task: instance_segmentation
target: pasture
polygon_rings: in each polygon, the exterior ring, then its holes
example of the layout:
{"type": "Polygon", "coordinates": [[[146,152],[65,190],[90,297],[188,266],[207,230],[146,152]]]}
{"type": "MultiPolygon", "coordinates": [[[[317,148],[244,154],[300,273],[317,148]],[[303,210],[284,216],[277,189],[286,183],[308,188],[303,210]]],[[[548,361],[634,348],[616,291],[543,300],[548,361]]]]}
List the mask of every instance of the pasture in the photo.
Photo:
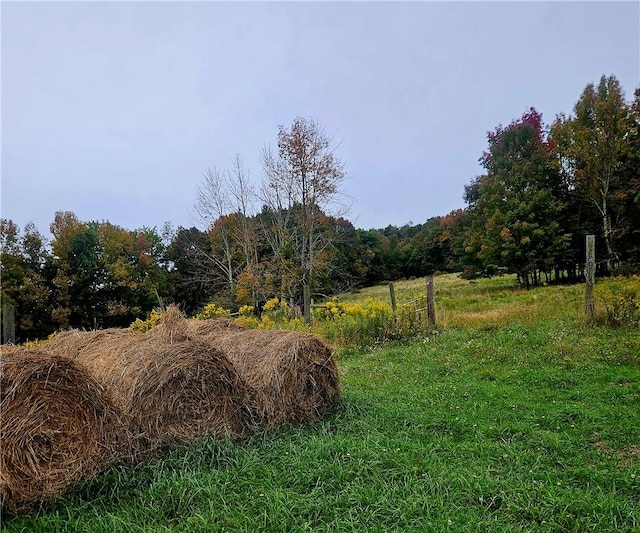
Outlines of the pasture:
{"type": "MultiPolygon", "coordinates": [[[[147,532],[275,531],[505,531],[640,531],[640,330],[636,323],[624,328],[583,323],[583,286],[546,287],[525,291],[515,288],[512,276],[468,282],[451,275],[436,277],[437,328],[405,340],[341,346],[336,353],[344,397],[340,408],[323,420],[303,426],[264,431],[232,444],[211,438],[173,450],[135,467],[115,467],[78,485],[60,499],[26,516],[3,516],[3,531],[36,531],[147,532]]],[[[424,279],[395,284],[399,302],[408,301],[424,290],[424,279]]],[[[341,297],[341,301],[356,302],[372,296],[387,300],[388,287],[378,286],[341,297]]]]}

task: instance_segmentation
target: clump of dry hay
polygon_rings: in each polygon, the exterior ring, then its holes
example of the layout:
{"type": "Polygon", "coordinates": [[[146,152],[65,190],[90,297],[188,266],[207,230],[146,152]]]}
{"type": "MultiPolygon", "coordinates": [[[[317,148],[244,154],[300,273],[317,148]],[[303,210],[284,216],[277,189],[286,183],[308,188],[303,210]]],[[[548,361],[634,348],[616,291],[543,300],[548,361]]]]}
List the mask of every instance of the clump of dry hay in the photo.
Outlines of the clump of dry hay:
{"type": "Polygon", "coordinates": [[[184,316],[177,306],[172,305],[162,312],[160,325],[156,326],[150,336],[158,336],[164,341],[170,343],[187,340],[188,336],[185,331],[184,324],[184,316]]]}
{"type": "Polygon", "coordinates": [[[116,436],[115,432],[119,422],[119,414],[103,387],[81,366],[57,354],[14,347],[6,350],[3,346],[0,362],[0,506],[14,513],[26,511],[34,505],[62,492],[79,479],[95,474],[109,463],[116,436]]]}
{"type": "Polygon", "coordinates": [[[136,332],[122,329],[108,329],[91,332],[65,332],[52,340],[49,348],[66,355],[81,365],[107,389],[125,417],[124,446],[119,452],[120,458],[138,460],[160,447],[175,442],[186,442],[210,434],[223,438],[240,436],[251,425],[250,396],[247,386],[227,358],[211,345],[187,338],[176,331],[165,331],[162,335],[136,332]]]}
{"type": "Polygon", "coordinates": [[[217,334],[208,334],[207,339],[229,358],[239,373],[247,382],[254,392],[254,416],[268,427],[272,428],[286,422],[296,424],[320,419],[340,398],[339,374],[329,347],[313,334],[286,331],[248,330],[217,334]]]}

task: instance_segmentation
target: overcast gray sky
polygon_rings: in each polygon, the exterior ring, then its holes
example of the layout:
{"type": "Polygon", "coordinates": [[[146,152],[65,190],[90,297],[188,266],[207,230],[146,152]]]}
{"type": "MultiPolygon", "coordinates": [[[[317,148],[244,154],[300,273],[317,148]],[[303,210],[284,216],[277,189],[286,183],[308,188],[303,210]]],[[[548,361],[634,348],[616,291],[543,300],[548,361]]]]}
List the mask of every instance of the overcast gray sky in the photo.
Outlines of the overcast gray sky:
{"type": "Polygon", "coordinates": [[[55,211],[72,210],[83,220],[106,220],[128,229],[164,224],[191,226],[196,187],[209,167],[227,168],[237,152],[243,157],[254,181],[262,179],[259,155],[266,143],[275,145],[278,125],[289,125],[296,116],[316,119],[340,144],[336,153],[343,159],[349,177],[344,189],[354,200],[348,217],[356,227],[367,229],[421,222],[463,206],[464,185],[481,172],[478,160],[486,146],[486,132],[521,116],[532,105],[549,125],[558,112],[570,113],[585,86],[605,75],[617,76],[629,101],[640,84],[640,2],[237,2],[110,2],[31,3],[1,1],[2,215],[22,226],[32,220],[46,237],[55,211]]]}

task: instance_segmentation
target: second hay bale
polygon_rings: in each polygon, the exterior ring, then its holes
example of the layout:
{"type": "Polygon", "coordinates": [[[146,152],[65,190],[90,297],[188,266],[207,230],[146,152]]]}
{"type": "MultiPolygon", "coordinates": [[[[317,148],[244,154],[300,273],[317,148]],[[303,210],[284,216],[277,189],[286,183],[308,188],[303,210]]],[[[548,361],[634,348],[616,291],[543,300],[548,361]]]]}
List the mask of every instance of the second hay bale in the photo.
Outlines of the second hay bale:
{"type": "Polygon", "coordinates": [[[253,330],[245,328],[224,328],[215,320],[187,321],[185,328],[192,337],[204,339],[226,355],[254,392],[254,416],[268,427],[274,427],[286,422],[295,424],[318,420],[339,401],[340,395],[339,373],[330,348],[317,337],[308,333],[275,330],[253,330]]]}

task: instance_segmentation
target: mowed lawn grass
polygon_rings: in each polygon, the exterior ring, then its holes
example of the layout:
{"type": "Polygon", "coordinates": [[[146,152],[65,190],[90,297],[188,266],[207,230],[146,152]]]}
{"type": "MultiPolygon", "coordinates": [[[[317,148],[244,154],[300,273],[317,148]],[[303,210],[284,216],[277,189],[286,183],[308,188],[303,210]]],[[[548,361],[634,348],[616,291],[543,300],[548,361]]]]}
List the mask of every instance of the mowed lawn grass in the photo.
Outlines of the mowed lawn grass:
{"type": "MultiPolygon", "coordinates": [[[[585,325],[582,316],[583,287],[547,287],[526,291],[515,289],[512,277],[470,283],[451,276],[436,277],[437,329],[405,343],[390,343],[372,348],[347,348],[338,355],[344,396],[342,406],[320,423],[258,434],[237,444],[205,440],[190,447],[177,449],[137,467],[115,467],[33,514],[20,517],[3,517],[5,531],[187,531],[434,531],[617,531],[640,531],[640,330],[585,325]]],[[[395,284],[399,299],[406,301],[421,291],[425,280],[395,284]]],[[[384,285],[349,296],[356,299],[379,291],[383,298],[389,291],[384,285]]]]}

